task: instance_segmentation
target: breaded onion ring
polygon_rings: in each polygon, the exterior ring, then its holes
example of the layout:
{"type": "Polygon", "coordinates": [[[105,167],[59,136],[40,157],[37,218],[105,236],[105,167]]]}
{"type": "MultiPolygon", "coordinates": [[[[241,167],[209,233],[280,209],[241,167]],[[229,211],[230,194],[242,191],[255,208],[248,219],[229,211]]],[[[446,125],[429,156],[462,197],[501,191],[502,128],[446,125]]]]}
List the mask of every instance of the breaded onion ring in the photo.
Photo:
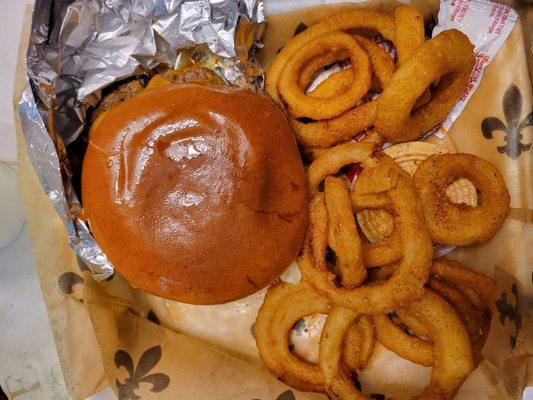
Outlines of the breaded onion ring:
{"type": "Polygon", "coordinates": [[[432,337],[426,327],[404,309],[400,308],[395,311],[397,316],[403,324],[411,330],[416,336],[428,339],[432,337]]]}
{"type": "Polygon", "coordinates": [[[361,247],[361,241],[356,230],[355,219],[352,210],[346,182],[341,178],[331,176],[326,178],[325,182],[324,193],[325,202],[328,214],[328,245],[335,253],[336,265],[339,270],[342,282],[345,287],[350,288],[358,286],[365,280],[367,275],[366,268],[363,262],[361,247]]]}
{"type": "Polygon", "coordinates": [[[318,190],[320,183],[329,175],[335,174],[343,167],[350,164],[363,162],[372,156],[375,145],[374,143],[345,143],[334,147],[325,151],[309,166],[306,173],[309,184],[310,193],[314,195],[318,190]]]}
{"type": "Polygon", "coordinates": [[[484,317],[470,302],[461,290],[453,287],[444,281],[431,277],[428,281],[427,286],[446,300],[455,310],[461,318],[470,337],[475,338],[479,336],[484,317]]]}
{"type": "MultiPolygon", "coordinates": [[[[305,160],[311,162],[330,149],[330,147],[320,147],[300,146],[300,150],[305,160]]],[[[355,137],[354,140],[355,142],[360,143],[373,143],[377,148],[381,145],[383,141],[381,137],[377,133],[375,130],[371,130],[367,133],[365,132],[359,137],[355,137]]],[[[353,142],[350,138],[350,140],[346,142],[352,143],[353,142]]]]}
{"type": "MultiPolygon", "coordinates": [[[[304,65],[298,79],[298,84],[304,92],[311,83],[312,83],[317,73],[319,73],[322,68],[350,57],[350,54],[344,50],[338,51],[331,51],[325,54],[320,54],[311,59],[308,63],[304,65]]],[[[331,79],[335,74],[332,75],[322,82],[311,92],[309,92],[310,95],[316,97],[330,97],[346,91],[350,83],[350,79],[352,78],[352,71],[348,68],[346,72],[348,76],[343,78],[341,82],[336,79],[331,79]],[[328,82],[327,89],[322,89],[317,92],[314,91],[325,82],[328,82]]]]}
{"type": "Polygon", "coordinates": [[[336,117],[330,119],[306,123],[298,121],[296,118],[289,118],[290,125],[293,129],[296,139],[300,145],[316,147],[328,147],[340,143],[349,139],[358,133],[372,126],[375,118],[376,106],[375,99],[354,108],[336,117]]]}
{"type": "MultiPolygon", "coordinates": [[[[483,358],[481,352],[487,337],[490,325],[490,309],[495,297],[495,282],[487,276],[475,272],[453,261],[443,259],[439,259],[434,261],[428,286],[448,302],[455,310],[463,322],[470,339],[475,363],[477,365],[483,358]],[[482,299],[483,306],[479,307],[473,303],[465,293],[465,289],[469,289],[482,299]]],[[[428,350],[432,343],[420,338],[421,337],[431,340],[432,336],[419,320],[404,308],[400,308],[395,311],[401,322],[419,337],[414,337],[405,332],[402,328],[385,316],[375,319],[376,334],[381,343],[390,350],[411,361],[427,366],[431,359],[428,355],[428,350]]],[[[387,267],[372,270],[371,278],[376,279],[376,273],[384,273],[379,277],[385,280],[396,266],[392,265],[387,267]]]]}
{"type": "MultiPolygon", "coordinates": [[[[394,223],[397,228],[402,243],[403,257],[390,279],[384,282],[372,282],[354,289],[338,288],[334,282],[335,277],[321,260],[325,252],[323,240],[324,224],[327,228],[327,219],[323,218],[325,206],[319,193],[313,200],[310,209],[310,229],[302,255],[298,261],[303,279],[309,283],[320,293],[336,304],[365,314],[388,313],[418,298],[423,291],[423,287],[428,278],[433,254],[432,243],[423,219],[420,202],[408,174],[384,154],[367,161],[364,170],[356,182],[354,190],[357,190],[357,183],[366,173],[381,180],[374,186],[391,188],[380,194],[389,202],[388,208],[394,216],[394,223]]],[[[361,196],[376,194],[361,192],[361,196]]]]}
{"type": "Polygon", "coordinates": [[[414,6],[408,5],[403,5],[396,8],[394,12],[395,38],[394,43],[397,54],[397,61],[400,66],[405,64],[416,52],[421,45],[425,42],[424,21],[422,12],[414,6]]]}
{"type": "Polygon", "coordinates": [[[355,388],[348,372],[341,361],[342,349],[345,335],[348,329],[353,323],[358,316],[358,312],[340,307],[335,307],[328,315],[321,336],[319,358],[319,366],[323,372],[326,383],[326,393],[333,399],[346,400],[369,399],[355,388]]]}
{"type": "MultiPolygon", "coordinates": [[[[373,41],[367,38],[357,35],[352,36],[363,48],[368,54],[374,81],[371,89],[381,90],[391,81],[395,68],[392,58],[388,54],[386,50],[373,41]]],[[[309,92],[313,97],[330,97],[345,92],[349,87],[354,76],[348,67],[331,75],[319,84],[313,91],[309,92]]],[[[317,65],[323,66],[331,64],[334,59],[334,55],[327,55],[312,61],[308,64],[300,76],[300,85],[306,87],[311,81],[312,76],[308,70],[318,70],[317,65]]]]}
{"type": "Polygon", "coordinates": [[[434,361],[433,354],[433,343],[429,341],[407,334],[400,326],[395,323],[386,315],[380,314],[372,315],[377,339],[383,346],[392,351],[401,357],[410,361],[426,366],[432,366],[434,361]]]}
{"type": "Polygon", "coordinates": [[[378,100],[378,105],[374,124],[379,134],[387,141],[392,143],[416,140],[443,121],[456,103],[458,98],[465,89],[475,61],[473,46],[466,35],[457,30],[451,29],[442,32],[424,43],[410,59],[397,70],[388,86],[384,89],[378,100]],[[431,84],[440,80],[430,102],[413,111],[416,101],[431,84]]]}
{"type": "Polygon", "coordinates": [[[391,17],[374,11],[362,10],[353,10],[330,16],[311,26],[296,36],[286,44],[275,58],[268,68],[265,75],[265,91],[281,106],[281,102],[278,91],[278,84],[282,70],[289,59],[293,55],[297,53],[302,46],[311,40],[326,33],[336,31],[344,31],[358,28],[375,30],[388,40],[394,41],[394,22],[391,17]]]}
{"type": "Polygon", "coordinates": [[[270,287],[258,314],[253,330],[254,335],[260,355],[267,368],[282,381],[300,390],[309,391],[324,391],[324,380],[319,366],[304,362],[291,353],[288,342],[290,333],[295,323],[303,317],[317,313],[327,313],[329,309],[328,302],[304,283],[297,285],[280,282],[270,287]]]}
{"type": "MultiPolygon", "coordinates": [[[[347,140],[362,131],[372,126],[375,118],[376,100],[372,100],[361,105],[355,107],[334,118],[319,121],[304,123],[290,116],[289,120],[299,144],[304,146],[321,147],[328,147],[347,140]]],[[[357,35],[353,36],[369,54],[372,71],[377,80],[376,85],[378,89],[383,89],[390,81],[394,72],[394,65],[391,58],[384,49],[369,39],[357,35]]],[[[353,79],[351,70],[345,69],[332,75],[318,85],[309,95],[321,98],[335,96],[346,91],[353,79]]],[[[310,78],[306,75],[302,80],[310,78]]]]}
{"type": "MultiPolygon", "coordinates": [[[[429,290],[425,290],[423,296],[409,305],[407,309],[426,326],[431,333],[434,340],[433,349],[434,366],[432,372],[431,381],[421,394],[413,398],[419,400],[452,399],[458,389],[474,368],[472,359],[471,348],[467,333],[459,317],[447,302],[429,290]]],[[[341,354],[344,334],[359,314],[351,310],[337,307],[329,312],[321,335],[319,365],[323,371],[326,382],[326,392],[333,398],[340,400],[365,399],[370,399],[356,389],[341,362],[341,354]]],[[[382,316],[374,316],[373,320],[379,320],[382,316]]]]}
{"type": "Polygon", "coordinates": [[[400,238],[393,224],[393,230],[389,236],[387,236],[376,242],[362,242],[362,246],[363,258],[365,265],[369,268],[377,267],[387,265],[395,262],[401,259],[402,255],[402,246],[400,238]]]}
{"type": "Polygon", "coordinates": [[[375,343],[374,325],[370,316],[362,314],[352,324],[346,333],[344,340],[342,359],[347,368],[351,371],[356,373],[363,369],[367,364],[373,352],[375,343]]]}
{"type": "MultiPolygon", "coordinates": [[[[415,7],[410,5],[404,5],[396,8],[394,12],[395,32],[395,39],[394,43],[397,53],[397,61],[399,66],[404,65],[416,52],[421,45],[425,42],[424,21],[422,12],[415,7]]],[[[428,87],[414,105],[415,109],[427,103],[431,97],[431,93],[428,87]]]]}
{"type": "Polygon", "coordinates": [[[471,154],[437,154],[429,157],[421,164],[413,176],[413,180],[420,194],[427,224],[434,242],[445,245],[464,246],[482,243],[490,240],[503,224],[509,208],[510,198],[506,185],[499,171],[489,162],[471,154]],[[465,178],[471,181],[476,188],[481,194],[481,204],[476,207],[454,203],[446,196],[446,188],[459,178],[465,178]]]}
{"type": "Polygon", "coordinates": [[[430,385],[420,394],[415,398],[419,400],[440,398],[452,399],[458,389],[474,368],[470,340],[461,320],[450,305],[443,299],[429,290],[425,290],[424,296],[406,307],[407,311],[423,323],[428,329],[433,340],[434,365],[430,385]]]}
{"type": "Polygon", "coordinates": [[[481,307],[482,310],[489,311],[496,298],[496,284],[494,280],[480,273],[477,273],[455,261],[441,258],[434,260],[432,268],[431,274],[437,278],[449,282],[463,290],[467,289],[471,289],[483,299],[482,303],[477,302],[473,302],[476,306],[481,307]]]}
{"type": "Polygon", "coordinates": [[[324,119],[334,117],[355,106],[360,99],[366,94],[371,85],[371,79],[370,62],[367,54],[352,36],[341,32],[331,32],[315,38],[303,45],[286,63],[281,74],[278,87],[283,100],[287,103],[290,113],[295,117],[305,117],[315,119],[324,119]],[[299,84],[299,77],[302,70],[309,61],[323,54],[342,54],[345,52],[349,53],[353,78],[349,88],[344,92],[332,97],[324,98],[317,98],[304,93],[299,84]]]}

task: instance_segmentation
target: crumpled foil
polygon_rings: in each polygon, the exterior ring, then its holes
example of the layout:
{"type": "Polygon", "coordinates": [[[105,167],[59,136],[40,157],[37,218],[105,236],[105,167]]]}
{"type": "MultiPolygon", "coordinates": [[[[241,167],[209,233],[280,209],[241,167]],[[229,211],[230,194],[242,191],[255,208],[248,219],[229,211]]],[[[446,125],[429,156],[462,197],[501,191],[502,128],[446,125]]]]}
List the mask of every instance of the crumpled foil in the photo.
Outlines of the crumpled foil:
{"type": "Polygon", "coordinates": [[[106,279],[114,273],[114,269],[94,239],[85,223],[79,218],[82,208],[73,183],[75,176],[68,157],[69,146],[77,141],[86,128],[87,111],[101,100],[101,90],[113,82],[148,71],[158,66],[178,68],[185,58],[198,61],[215,72],[227,84],[240,87],[259,88],[262,83],[262,69],[253,56],[261,48],[265,30],[263,0],[38,0],[35,4],[26,63],[29,85],[21,99],[19,112],[30,158],[44,189],[67,228],[71,247],[85,261],[97,280],[106,279]]]}

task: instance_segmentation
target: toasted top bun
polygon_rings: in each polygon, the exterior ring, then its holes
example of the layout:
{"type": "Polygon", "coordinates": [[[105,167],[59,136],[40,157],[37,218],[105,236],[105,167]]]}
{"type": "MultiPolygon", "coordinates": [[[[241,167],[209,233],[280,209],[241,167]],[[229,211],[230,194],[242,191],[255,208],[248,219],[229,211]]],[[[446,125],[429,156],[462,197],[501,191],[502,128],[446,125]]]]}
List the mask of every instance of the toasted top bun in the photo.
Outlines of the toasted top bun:
{"type": "Polygon", "coordinates": [[[294,138],[284,114],[264,95],[241,90],[194,84],[178,84],[147,90],[110,110],[92,132],[83,165],[82,180],[82,199],[85,217],[96,240],[118,272],[135,286],[153,294],[175,300],[197,304],[221,303],[245,297],[273,282],[297,256],[302,244],[306,227],[308,197],[303,167],[294,138]]]}

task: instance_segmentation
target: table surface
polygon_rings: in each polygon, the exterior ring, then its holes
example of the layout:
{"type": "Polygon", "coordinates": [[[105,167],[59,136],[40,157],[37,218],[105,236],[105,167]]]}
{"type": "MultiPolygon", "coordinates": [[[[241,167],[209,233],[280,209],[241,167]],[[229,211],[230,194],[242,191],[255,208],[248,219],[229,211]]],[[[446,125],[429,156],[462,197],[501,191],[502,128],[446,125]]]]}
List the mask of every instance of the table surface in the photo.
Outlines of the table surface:
{"type": "MultiPolygon", "coordinates": [[[[18,188],[15,132],[12,103],[13,79],[15,72],[20,33],[22,26],[24,9],[27,2],[22,0],[0,0],[0,6],[4,12],[0,26],[0,51],[2,55],[0,59],[0,99],[0,325],[2,329],[2,340],[0,340],[0,385],[8,396],[19,400],[68,399],[65,386],[35,268],[32,249],[25,222],[24,211],[18,188]]],[[[106,389],[89,399],[93,400],[111,400],[116,398],[110,389],[106,389]]],[[[525,399],[533,400],[533,389],[525,392],[525,399]]]]}

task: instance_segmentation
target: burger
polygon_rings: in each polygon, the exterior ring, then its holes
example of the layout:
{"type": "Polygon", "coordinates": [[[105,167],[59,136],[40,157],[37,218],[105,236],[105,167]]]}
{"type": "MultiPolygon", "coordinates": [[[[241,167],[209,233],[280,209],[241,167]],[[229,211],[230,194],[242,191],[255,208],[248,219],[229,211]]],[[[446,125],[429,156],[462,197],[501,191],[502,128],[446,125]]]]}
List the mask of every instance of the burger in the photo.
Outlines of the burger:
{"type": "Polygon", "coordinates": [[[265,95],[244,89],[230,88],[210,83],[168,82],[159,78],[159,83],[135,90],[129,84],[127,96],[94,118],[82,170],[82,198],[85,218],[97,242],[119,274],[136,287],[158,296],[194,304],[214,304],[227,302],[247,296],[272,283],[293,262],[301,247],[306,229],[308,198],[304,170],[293,135],[283,112],[265,95]]]}

